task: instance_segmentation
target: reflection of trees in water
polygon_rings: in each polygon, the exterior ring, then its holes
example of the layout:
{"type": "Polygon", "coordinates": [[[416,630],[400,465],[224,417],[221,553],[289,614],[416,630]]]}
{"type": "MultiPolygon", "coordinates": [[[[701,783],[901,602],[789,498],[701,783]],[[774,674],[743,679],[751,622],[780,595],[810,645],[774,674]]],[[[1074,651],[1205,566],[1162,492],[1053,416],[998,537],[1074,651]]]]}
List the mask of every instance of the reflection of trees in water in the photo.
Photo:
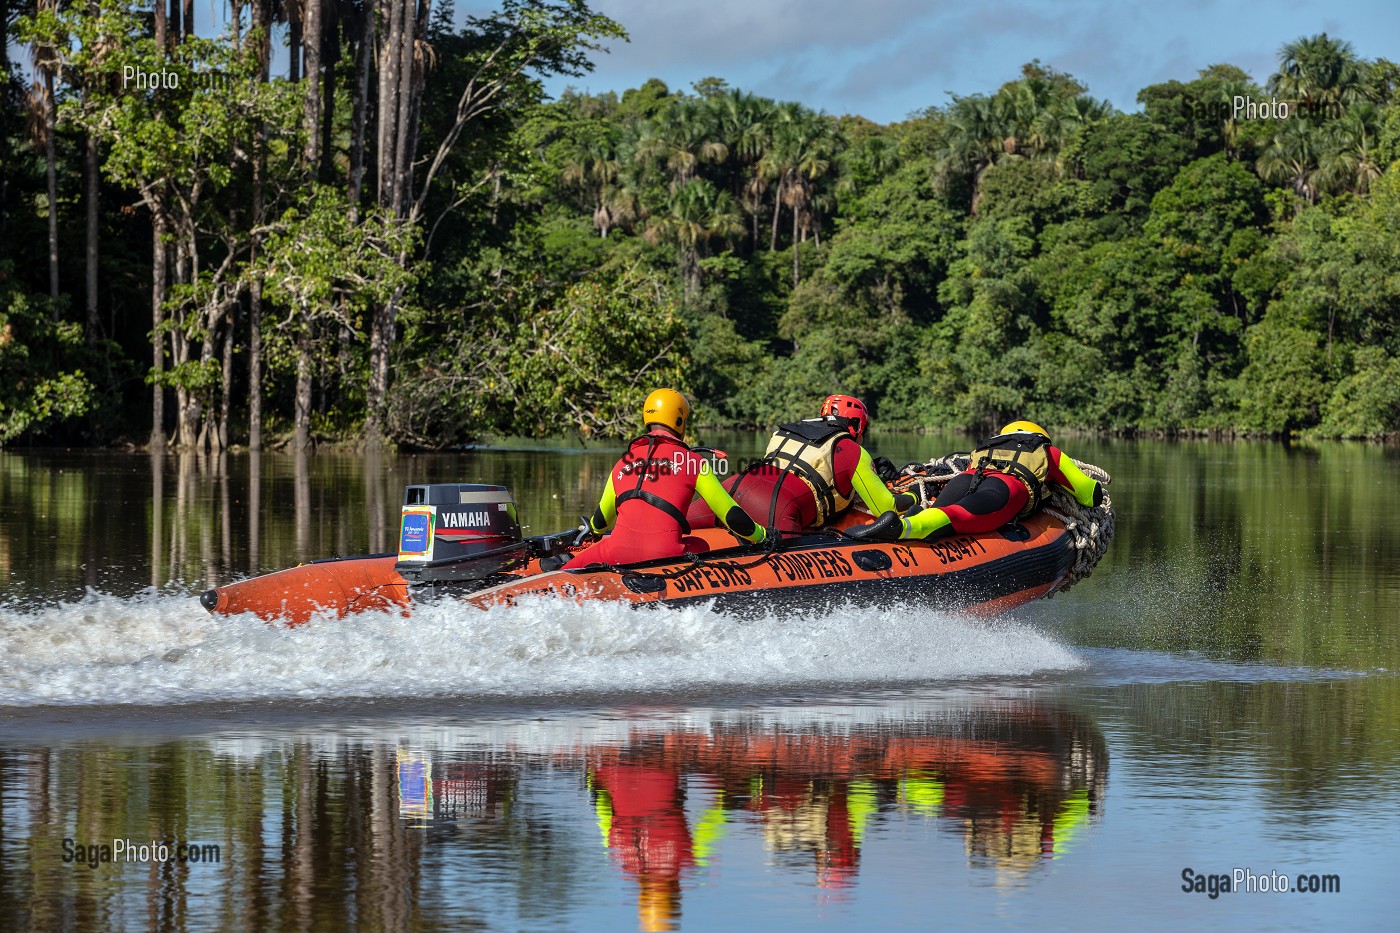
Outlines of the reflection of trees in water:
{"type": "Polygon", "coordinates": [[[227,929],[307,929],[337,926],[351,915],[368,928],[408,929],[422,890],[422,837],[399,820],[392,758],[379,749],[348,747],[328,753],[300,740],[254,756],[219,754],[197,740],[131,748],[33,748],[21,754],[0,754],[0,779],[6,788],[23,788],[6,803],[0,837],[0,927],[7,929],[98,929],[131,926],[178,930],[215,923],[227,929]],[[95,870],[61,861],[65,836],[82,845],[109,844],[117,837],[139,843],[183,841],[218,844],[221,850],[218,864],[136,863],[102,864],[95,870]]]}
{"type": "Polygon", "coordinates": [[[1384,446],[1352,443],[1213,442],[1182,440],[1169,444],[1141,443],[1108,446],[1100,452],[1091,443],[1083,455],[1113,472],[1118,535],[1094,577],[1095,601],[1079,604],[1065,625],[1078,643],[1211,651],[1239,659],[1277,659],[1280,663],[1368,669],[1400,667],[1400,641],[1394,638],[1396,568],[1400,566],[1400,537],[1392,532],[1392,518],[1400,508],[1400,484],[1394,483],[1395,453],[1384,446]]]}
{"type": "Polygon", "coordinates": [[[1121,715],[1130,725],[1126,738],[1144,758],[1179,761],[1178,770],[1191,773],[1203,787],[1216,780],[1238,781],[1246,774],[1259,784],[1261,804],[1284,824],[1334,819],[1337,811],[1373,798],[1377,784],[1393,780],[1400,753],[1392,738],[1400,728],[1400,678],[1340,675],[1322,681],[1202,681],[1198,683],[1129,684],[1119,688],[1121,715]]]}

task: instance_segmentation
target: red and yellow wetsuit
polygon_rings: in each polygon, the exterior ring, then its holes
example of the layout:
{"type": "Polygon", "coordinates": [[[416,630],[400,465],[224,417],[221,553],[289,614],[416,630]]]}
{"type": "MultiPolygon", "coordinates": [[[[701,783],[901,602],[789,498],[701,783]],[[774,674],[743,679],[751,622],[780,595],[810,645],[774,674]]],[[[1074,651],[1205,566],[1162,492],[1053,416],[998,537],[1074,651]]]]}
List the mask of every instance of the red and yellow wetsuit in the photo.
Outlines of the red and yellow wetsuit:
{"type": "MultiPolygon", "coordinates": [[[[750,515],[755,515],[768,526],[786,533],[796,533],[825,524],[846,508],[855,494],[859,494],[868,511],[875,515],[897,508],[894,496],[875,472],[870,454],[843,429],[831,448],[829,457],[803,457],[807,469],[789,471],[781,459],[768,459],[728,480],[725,485],[736,502],[750,515]]],[[[692,527],[713,527],[716,514],[705,503],[695,502],[687,517],[692,527]]],[[[813,453],[820,453],[823,445],[809,448],[813,453]]]]}
{"type": "Polygon", "coordinates": [[[621,564],[678,556],[684,553],[708,549],[703,539],[688,536],[690,528],[684,513],[697,492],[716,514],[724,515],[726,528],[753,543],[764,541],[765,531],[733,500],[713,474],[707,461],[664,428],[655,427],[648,433],[634,439],[614,467],[594,515],[589,520],[590,529],[599,535],[611,528],[612,533],[574,557],[564,569],[577,569],[593,564],[621,564]]]}
{"type": "Polygon", "coordinates": [[[638,905],[640,927],[644,930],[674,930],[680,920],[681,873],[695,864],[692,838],[686,817],[679,772],[670,768],[638,763],[617,762],[601,765],[590,777],[598,796],[597,804],[607,843],[624,871],[639,882],[638,905]]]}
{"type": "MultiPolygon", "coordinates": [[[[1030,505],[1032,492],[1025,479],[990,468],[981,471],[971,467],[948,482],[932,506],[902,520],[901,539],[922,538],[948,525],[957,533],[976,533],[994,530],[1024,514],[1030,505]]],[[[1102,493],[1098,483],[1086,475],[1056,447],[1045,443],[1044,448],[1048,458],[1048,470],[1045,479],[1070,491],[1081,505],[1088,507],[1101,501],[1102,493]]]]}

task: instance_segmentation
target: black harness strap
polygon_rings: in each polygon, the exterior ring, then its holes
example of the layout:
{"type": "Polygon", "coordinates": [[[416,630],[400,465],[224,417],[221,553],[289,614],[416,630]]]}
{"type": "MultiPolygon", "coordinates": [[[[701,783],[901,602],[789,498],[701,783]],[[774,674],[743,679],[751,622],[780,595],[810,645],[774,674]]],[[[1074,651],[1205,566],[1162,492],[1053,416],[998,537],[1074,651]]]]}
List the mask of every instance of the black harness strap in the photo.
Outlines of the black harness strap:
{"type": "Polygon", "coordinates": [[[768,527],[776,527],[776,512],[780,490],[783,482],[789,474],[795,471],[806,480],[820,500],[821,512],[825,519],[830,519],[835,513],[835,492],[829,483],[800,457],[810,447],[848,430],[849,420],[839,416],[827,416],[820,419],[779,425],[778,432],[788,439],[800,441],[802,446],[794,453],[775,451],[764,459],[776,465],[786,459],[786,465],[774,485],[770,501],[768,527]]]}
{"type": "MultiPolygon", "coordinates": [[[[980,448],[987,450],[987,454],[983,457],[969,486],[969,493],[974,492],[989,469],[1013,476],[1025,484],[1029,493],[1028,505],[1019,513],[1018,518],[1027,516],[1040,506],[1044,491],[1044,484],[1031,469],[1020,462],[1020,455],[1026,451],[1026,435],[1018,434],[997,435],[984,441],[980,448]],[[1010,460],[992,458],[991,453],[995,450],[1014,449],[1010,460]]],[[[1039,435],[1031,435],[1029,450],[1034,451],[1050,442],[1039,435]]]]}
{"type": "Polygon", "coordinates": [[[774,523],[778,494],[782,481],[790,472],[795,472],[807,480],[821,500],[823,514],[829,518],[835,511],[835,496],[830,484],[806,462],[800,456],[809,447],[813,445],[805,440],[802,447],[796,452],[792,454],[777,452],[771,456],[772,460],[779,462],[785,458],[788,462],[775,487],[772,502],[770,506],[770,525],[774,523]]]}
{"type": "Polygon", "coordinates": [[[637,480],[633,488],[625,491],[615,497],[615,505],[620,508],[621,504],[630,500],[637,499],[661,511],[678,522],[683,534],[689,534],[692,529],[685,516],[677,507],[649,490],[641,489],[653,460],[653,454],[657,446],[664,441],[677,444],[682,447],[686,446],[678,441],[651,435],[648,439],[648,447],[640,468],[637,480]]]}

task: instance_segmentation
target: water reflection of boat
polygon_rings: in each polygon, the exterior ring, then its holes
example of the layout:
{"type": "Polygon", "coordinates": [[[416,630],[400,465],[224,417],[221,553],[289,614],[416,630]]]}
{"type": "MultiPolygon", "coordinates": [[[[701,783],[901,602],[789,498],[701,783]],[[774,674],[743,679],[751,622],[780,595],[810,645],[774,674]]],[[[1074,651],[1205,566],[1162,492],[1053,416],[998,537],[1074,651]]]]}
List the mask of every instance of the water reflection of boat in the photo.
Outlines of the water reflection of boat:
{"type": "MultiPolygon", "coordinates": [[[[855,509],[832,528],[785,540],[775,549],[741,545],[723,529],[696,529],[691,537],[704,542],[700,553],[618,567],[557,570],[549,562],[578,548],[569,540],[573,533],[521,539],[510,494],[502,487],[454,485],[408,486],[402,511],[399,553],[318,561],[209,590],[200,599],[207,610],[219,614],[254,613],[266,619],[305,623],[318,608],[342,616],[351,612],[403,608],[436,595],[458,596],[479,607],[512,603],[529,596],[617,600],[638,604],[713,601],[723,607],[746,606],[780,594],[786,606],[827,606],[846,597],[873,602],[912,597],[930,608],[1000,612],[1046,595],[1089,573],[1100,549],[1087,548],[1083,528],[1100,526],[1050,509],[989,533],[953,535],[928,541],[876,542],[843,537],[842,529],[871,518],[855,509]]],[[[1078,508],[1065,497],[1062,508],[1078,508]]]]}
{"type": "MultiPolygon", "coordinates": [[[[932,819],[938,827],[960,833],[970,865],[992,870],[998,884],[1015,878],[1064,853],[1070,841],[1099,812],[1107,783],[1107,748],[1095,725],[1063,708],[1027,701],[1003,701],[938,711],[938,715],[892,719],[834,727],[829,720],[718,719],[706,725],[633,723],[626,734],[560,747],[534,746],[517,762],[545,760],[550,768],[582,771],[603,844],[617,868],[635,885],[639,922],[645,930],[673,930],[679,922],[684,881],[714,859],[721,838],[729,831],[756,827],[775,866],[809,872],[815,884],[835,896],[857,884],[863,848],[881,821],[932,819]]],[[[493,754],[490,769],[460,753],[432,772],[438,820],[487,819],[505,812],[484,802],[511,798],[521,777],[519,768],[503,768],[501,756],[493,754]],[[468,808],[448,803],[466,787],[481,805],[468,808]]]]}

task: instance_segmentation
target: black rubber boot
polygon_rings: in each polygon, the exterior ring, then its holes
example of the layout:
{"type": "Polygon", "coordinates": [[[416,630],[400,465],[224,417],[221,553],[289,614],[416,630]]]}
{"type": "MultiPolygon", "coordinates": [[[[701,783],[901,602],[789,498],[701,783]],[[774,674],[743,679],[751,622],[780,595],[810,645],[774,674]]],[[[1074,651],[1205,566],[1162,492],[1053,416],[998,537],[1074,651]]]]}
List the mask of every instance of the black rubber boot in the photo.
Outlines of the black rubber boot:
{"type": "Polygon", "coordinates": [[[898,540],[903,529],[902,521],[898,513],[891,511],[886,511],[874,523],[856,526],[846,529],[847,536],[865,540],[878,541],[893,541],[898,540]]]}

